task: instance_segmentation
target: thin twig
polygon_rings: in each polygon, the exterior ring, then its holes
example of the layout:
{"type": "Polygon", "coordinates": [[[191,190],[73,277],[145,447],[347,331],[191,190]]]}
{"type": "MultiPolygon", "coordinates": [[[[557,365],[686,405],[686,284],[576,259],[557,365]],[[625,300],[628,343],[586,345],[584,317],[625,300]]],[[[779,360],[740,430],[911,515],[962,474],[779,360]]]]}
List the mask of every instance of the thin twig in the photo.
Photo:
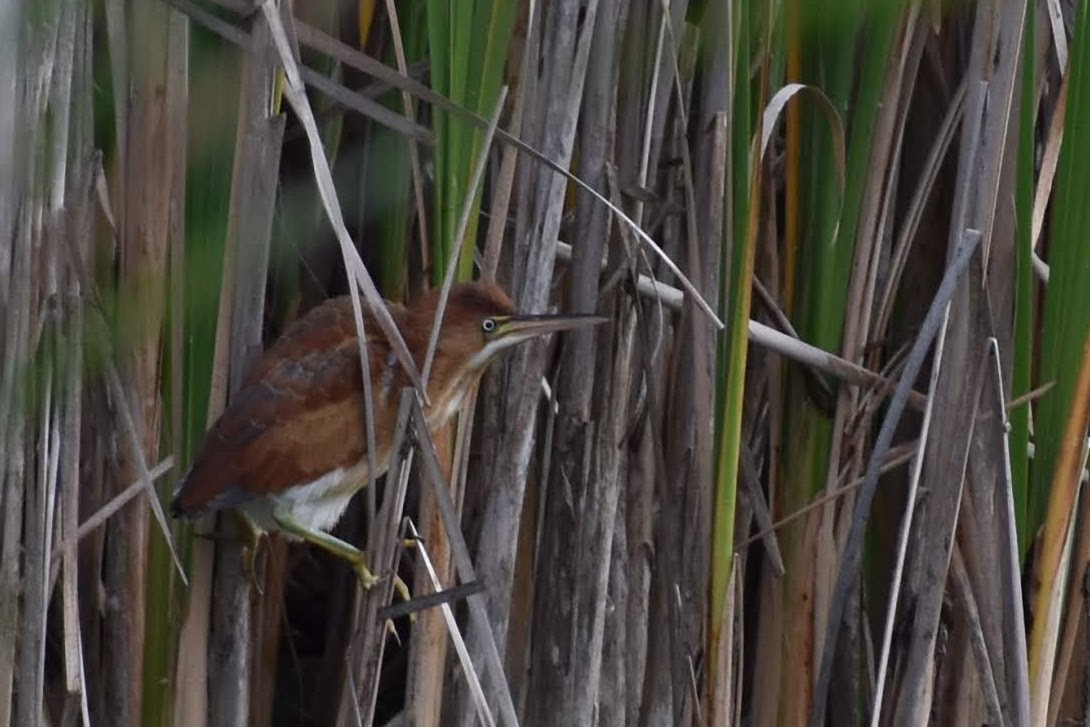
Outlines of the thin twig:
{"type": "Polygon", "coordinates": [[[484,585],[479,580],[469,583],[450,587],[421,596],[415,596],[412,600],[387,606],[379,610],[378,615],[381,620],[388,620],[402,617],[462,600],[473,594],[484,592],[484,585]]]}
{"type": "Polygon", "coordinates": [[[473,207],[473,203],[483,178],[492,142],[507,93],[507,87],[503,86],[500,90],[494,110],[476,161],[470,186],[467,190],[454,240],[450,241],[451,247],[447,268],[432,325],[422,376],[423,385],[426,389],[433,363],[446,305],[456,272],[473,207]]]}
{"type": "MultiPolygon", "coordinates": [[[[53,555],[54,560],[59,559],[66,548],[74,546],[85,537],[101,526],[114,514],[138,494],[145,485],[144,477],[138,477],[123,490],[81,523],[77,529],[73,540],[66,540],[59,544],[53,555]]],[[[173,468],[174,457],[169,455],[148,471],[148,475],[153,482],[173,468]]]]}
{"type": "MultiPolygon", "coordinates": [[[[813,510],[817,509],[854,491],[865,482],[865,477],[859,477],[850,483],[818,498],[809,504],[782,518],[771,525],[769,530],[774,531],[782,528],[813,510]]],[[[887,474],[914,458],[919,442],[915,441],[890,451],[890,455],[883,463],[878,474],[887,474]]],[[[736,550],[739,551],[764,537],[768,531],[762,530],[741,542],[736,550]]]]}
{"type": "MultiPolygon", "coordinates": [[[[155,477],[151,475],[129,403],[112,357],[107,357],[105,376],[109,393],[114,400],[125,436],[143,485],[148,495],[150,507],[170,552],[174,564],[183,583],[188,584],[184,569],[176,551],[170,529],[154,486],[155,477]]],[[[92,329],[103,333],[106,329],[106,322],[97,300],[96,289],[80,253],[74,244],[69,244],[66,258],[80,284],[81,289],[91,303],[89,310],[92,314],[92,329]]],[[[108,339],[104,343],[107,350],[111,349],[108,339]]]]}
{"type": "Polygon", "coordinates": [[[295,60],[284,25],[272,0],[263,0],[261,8],[268,21],[273,40],[285,72],[285,94],[306,130],[311,152],[312,167],[324,207],[339,243],[350,282],[349,286],[361,348],[361,362],[366,362],[364,347],[364,329],[359,297],[362,292],[376,321],[385,334],[403,369],[415,387],[427,398],[416,365],[401,334],[352,241],[346,227],[322,141],[317,128],[315,118],[304,89],[300,69],[295,60]],[[360,286],[351,284],[353,280],[360,286]]]}
{"type": "MultiPolygon", "coordinates": [[[[456,651],[464,675],[477,705],[477,712],[486,727],[495,727],[496,722],[485,698],[477,672],[474,668],[465,643],[449,603],[444,601],[439,606],[456,651]]],[[[421,540],[416,548],[435,593],[441,593],[442,585],[427,552],[425,545],[421,540]]],[[[419,539],[419,533],[410,518],[408,523],[411,535],[419,539]]]]}
{"type": "MultiPolygon", "coordinates": [[[[483,129],[487,129],[489,121],[458,105],[415,80],[400,73],[359,51],[302,22],[296,22],[298,37],[303,43],[340,61],[353,68],[388,83],[395,88],[406,91],[440,109],[451,113],[483,129]]],[[[655,240],[618,207],[581,178],[509,132],[497,128],[496,138],[526,154],[587,192],[633,230],[643,243],[652,249],[693,298],[700,310],[721,330],[724,326],[712,307],[655,240]]],[[[407,129],[402,117],[305,66],[299,66],[293,62],[294,75],[300,90],[304,81],[343,103],[365,105],[367,110],[359,109],[370,117],[404,133],[414,134],[418,141],[425,141],[415,129],[407,129]]],[[[229,41],[248,48],[249,37],[235,26],[215,18],[186,0],[163,0],[180,11],[186,13],[229,41]]],[[[291,87],[290,83],[285,85],[285,93],[291,87]]],[[[301,115],[301,119],[307,127],[306,119],[301,115]]],[[[410,379],[415,381],[411,372],[410,379]]]]}
{"type": "MultiPolygon", "coordinates": [[[[504,148],[499,173],[492,181],[493,197],[489,212],[491,216],[487,232],[480,266],[482,277],[487,280],[495,280],[501,250],[505,234],[509,206],[514,184],[518,153],[515,148],[509,146],[504,148]]],[[[522,128],[526,97],[526,84],[520,83],[518,89],[510,122],[511,128],[516,129],[522,128]]],[[[517,78],[522,79],[529,75],[531,66],[531,44],[527,43],[524,47],[517,78]]],[[[532,37],[535,31],[534,24],[536,16],[535,0],[529,0],[527,6],[525,37],[532,37]]]]}
{"type": "MultiPolygon", "coordinates": [[[[408,92],[440,109],[452,113],[484,130],[490,125],[487,120],[453,102],[413,79],[408,78],[361,52],[304,23],[298,23],[299,36],[302,42],[336,58],[345,64],[408,92]]],[[[577,175],[515,136],[501,128],[496,131],[496,139],[516,148],[584,190],[631,228],[644,244],[651,248],[682,284],[683,288],[693,297],[698,307],[722,330],[723,324],[703,296],[655,241],[622,210],[577,175]]],[[[166,0],[170,2],[179,2],[183,0],[166,0]]]]}
{"type": "MultiPolygon", "coordinates": [[[[426,270],[430,267],[429,257],[430,249],[427,228],[427,218],[425,207],[423,185],[423,174],[417,142],[412,139],[408,139],[410,162],[418,229],[422,267],[426,270]]],[[[396,7],[394,0],[385,0],[385,4],[399,73],[408,77],[408,69],[401,30],[396,7]]],[[[416,123],[414,104],[408,91],[402,90],[402,99],[406,118],[412,123],[416,123]]]]}
{"type": "MultiPolygon", "coordinates": [[[[468,547],[461,532],[461,527],[435,450],[427,433],[428,429],[426,419],[418,401],[414,400],[411,404],[418,452],[420,451],[425,475],[430,481],[444,526],[450,542],[452,559],[460,579],[464,583],[473,582],[476,577],[468,547]]],[[[484,636],[484,654],[488,673],[492,681],[494,693],[499,702],[499,712],[508,727],[517,727],[518,721],[501,660],[482,595],[476,594],[468,598],[469,611],[473,629],[484,636]]]]}
{"type": "MultiPolygon", "coordinates": [[[[929,397],[919,435],[919,445],[915,453],[897,545],[892,583],[888,597],[882,642],[875,684],[876,688],[871,716],[871,727],[877,727],[880,723],[883,696],[892,644],[892,636],[910,537],[912,531],[927,444],[934,410],[934,397],[929,397]]],[[[934,359],[941,363],[947,328],[945,324],[939,332],[934,359]]],[[[935,392],[942,368],[937,362],[930,374],[929,391],[935,392]]],[[[979,388],[973,402],[979,403],[980,393],[979,388]]]]}
{"type": "Polygon", "coordinates": [[[1010,412],[1021,406],[1032,402],[1049,392],[1056,384],[1055,380],[1046,383],[1022,395],[1010,400],[1006,406],[1006,411],[1010,412]]]}
{"type": "Polygon", "coordinates": [[[960,548],[955,546],[953,556],[953,591],[956,598],[962,602],[971,647],[988,715],[988,724],[1003,725],[1004,721],[991,661],[985,641],[978,607],[960,548]]]}
{"type": "MultiPolygon", "coordinates": [[[[337,724],[346,724],[348,705],[353,712],[360,711],[365,717],[364,724],[372,724],[377,699],[380,669],[386,641],[383,623],[377,616],[379,608],[390,601],[394,586],[392,578],[382,580],[382,585],[363,592],[357,584],[355,616],[356,626],[348,652],[349,664],[355,664],[359,677],[352,680],[352,689],[346,691],[342,697],[337,724]]],[[[410,387],[401,391],[397,418],[393,432],[389,469],[385,479],[389,485],[373,528],[375,533],[369,540],[368,557],[372,567],[380,573],[396,574],[401,552],[398,535],[413,458],[413,450],[406,447],[410,434],[409,430],[412,405],[417,401],[417,393],[410,387]]]]}
{"type": "Polygon", "coordinates": [[[850,593],[861,563],[863,539],[877,485],[881,463],[889,449],[897,426],[906,405],[911,385],[922,368],[928,351],[947,318],[950,299],[955,291],[961,276],[980,243],[981,235],[978,230],[966,229],[938,288],[900,378],[868,461],[864,482],[859,492],[827,617],[826,629],[810,720],[810,727],[820,727],[824,720],[833,663],[841,623],[850,593]]]}
{"type": "MultiPolygon", "coordinates": [[[[1009,422],[1004,421],[998,430],[1002,455],[1002,478],[1000,482],[1002,504],[997,509],[997,524],[1001,531],[1002,563],[999,590],[1004,598],[1001,623],[1005,641],[1004,657],[1007,679],[1008,700],[1015,725],[1030,725],[1030,702],[1026,628],[1023,607],[1021,558],[1019,550],[1009,438],[1009,422]]],[[[993,337],[989,339],[990,357],[993,363],[989,368],[995,402],[994,410],[1002,412],[1010,408],[1004,406],[1004,380],[998,340],[993,337]]]]}

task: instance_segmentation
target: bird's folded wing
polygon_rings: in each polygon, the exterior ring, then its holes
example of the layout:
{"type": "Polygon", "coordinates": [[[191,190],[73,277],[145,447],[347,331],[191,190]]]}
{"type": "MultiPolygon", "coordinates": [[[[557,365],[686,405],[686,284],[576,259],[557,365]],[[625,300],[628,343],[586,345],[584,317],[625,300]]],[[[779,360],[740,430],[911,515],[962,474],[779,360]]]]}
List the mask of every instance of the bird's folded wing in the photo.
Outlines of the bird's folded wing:
{"type": "MultiPolygon", "coordinates": [[[[263,355],[206,439],[172,506],[176,513],[192,515],[237,505],[251,498],[274,493],[312,481],[333,470],[354,465],[365,455],[362,383],[354,321],[347,299],[336,299],[321,305],[286,331],[280,340],[263,355]]],[[[368,331],[371,371],[381,371],[389,350],[378,329],[368,331]]],[[[379,430],[390,416],[385,405],[377,405],[375,414],[379,430]]]]}

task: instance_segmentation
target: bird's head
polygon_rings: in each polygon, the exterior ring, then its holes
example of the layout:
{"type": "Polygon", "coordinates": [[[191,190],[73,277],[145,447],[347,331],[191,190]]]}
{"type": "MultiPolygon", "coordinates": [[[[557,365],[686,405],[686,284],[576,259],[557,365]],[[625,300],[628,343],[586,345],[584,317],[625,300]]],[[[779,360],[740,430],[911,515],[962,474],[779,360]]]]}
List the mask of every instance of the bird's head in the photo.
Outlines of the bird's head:
{"type": "MultiPolygon", "coordinates": [[[[495,283],[482,281],[452,286],[446,307],[437,352],[436,367],[440,366],[440,359],[444,359],[448,372],[455,378],[478,375],[497,357],[519,344],[541,335],[606,322],[607,318],[591,315],[521,315],[507,294],[495,283]]],[[[438,300],[435,294],[422,300],[413,309],[414,315],[428,320],[424,330],[430,330],[438,300]]]]}

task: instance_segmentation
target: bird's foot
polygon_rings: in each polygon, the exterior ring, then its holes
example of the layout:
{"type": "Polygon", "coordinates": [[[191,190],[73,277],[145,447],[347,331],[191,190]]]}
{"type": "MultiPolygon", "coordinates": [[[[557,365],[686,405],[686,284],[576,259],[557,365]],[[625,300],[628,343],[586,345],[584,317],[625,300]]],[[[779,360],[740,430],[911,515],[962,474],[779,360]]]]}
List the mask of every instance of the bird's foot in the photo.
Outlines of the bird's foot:
{"type": "Polygon", "coordinates": [[[374,586],[379,580],[369,569],[364,558],[360,558],[352,561],[352,566],[364,590],[368,590],[374,586]]]}
{"type": "Polygon", "coordinates": [[[411,594],[407,585],[400,577],[395,574],[393,577],[393,586],[395,591],[402,601],[407,602],[411,600],[411,594]]]}
{"type": "MultiPolygon", "coordinates": [[[[359,579],[364,590],[368,590],[378,583],[382,579],[374,575],[368,567],[366,563],[365,559],[361,558],[352,562],[353,569],[359,579]]],[[[407,585],[396,573],[393,577],[393,587],[395,591],[402,600],[407,602],[411,599],[411,595],[407,585]]]]}
{"type": "Polygon", "coordinates": [[[243,513],[238,512],[238,519],[243,530],[245,543],[242,550],[243,568],[245,574],[259,595],[264,595],[258,576],[257,561],[262,542],[267,535],[251,518],[243,513]]]}
{"type": "Polygon", "coordinates": [[[393,637],[399,648],[403,645],[399,633],[393,620],[388,618],[385,622],[385,628],[388,634],[393,637]]]}

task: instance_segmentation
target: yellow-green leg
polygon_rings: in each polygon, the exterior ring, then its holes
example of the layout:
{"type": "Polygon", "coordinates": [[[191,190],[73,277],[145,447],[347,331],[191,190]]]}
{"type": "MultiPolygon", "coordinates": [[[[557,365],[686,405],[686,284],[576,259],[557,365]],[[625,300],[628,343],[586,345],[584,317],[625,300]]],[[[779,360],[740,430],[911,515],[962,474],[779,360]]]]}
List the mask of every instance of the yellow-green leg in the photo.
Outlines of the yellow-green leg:
{"type": "Polygon", "coordinates": [[[244,571],[257,591],[261,593],[261,588],[257,576],[256,562],[261,541],[267,535],[248,514],[240,510],[234,510],[238,522],[245,534],[245,541],[243,561],[244,571]]]}
{"type": "Polygon", "coordinates": [[[353,568],[365,589],[371,588],[378,580],[367,567],[365,554],[361,550],[342,540],[328,533],[305,527],[293,518],[287,508],[277,506],[273,516],[279,527],[283,530],[325,550],[330,553],[349,562],[353,568]]]}

